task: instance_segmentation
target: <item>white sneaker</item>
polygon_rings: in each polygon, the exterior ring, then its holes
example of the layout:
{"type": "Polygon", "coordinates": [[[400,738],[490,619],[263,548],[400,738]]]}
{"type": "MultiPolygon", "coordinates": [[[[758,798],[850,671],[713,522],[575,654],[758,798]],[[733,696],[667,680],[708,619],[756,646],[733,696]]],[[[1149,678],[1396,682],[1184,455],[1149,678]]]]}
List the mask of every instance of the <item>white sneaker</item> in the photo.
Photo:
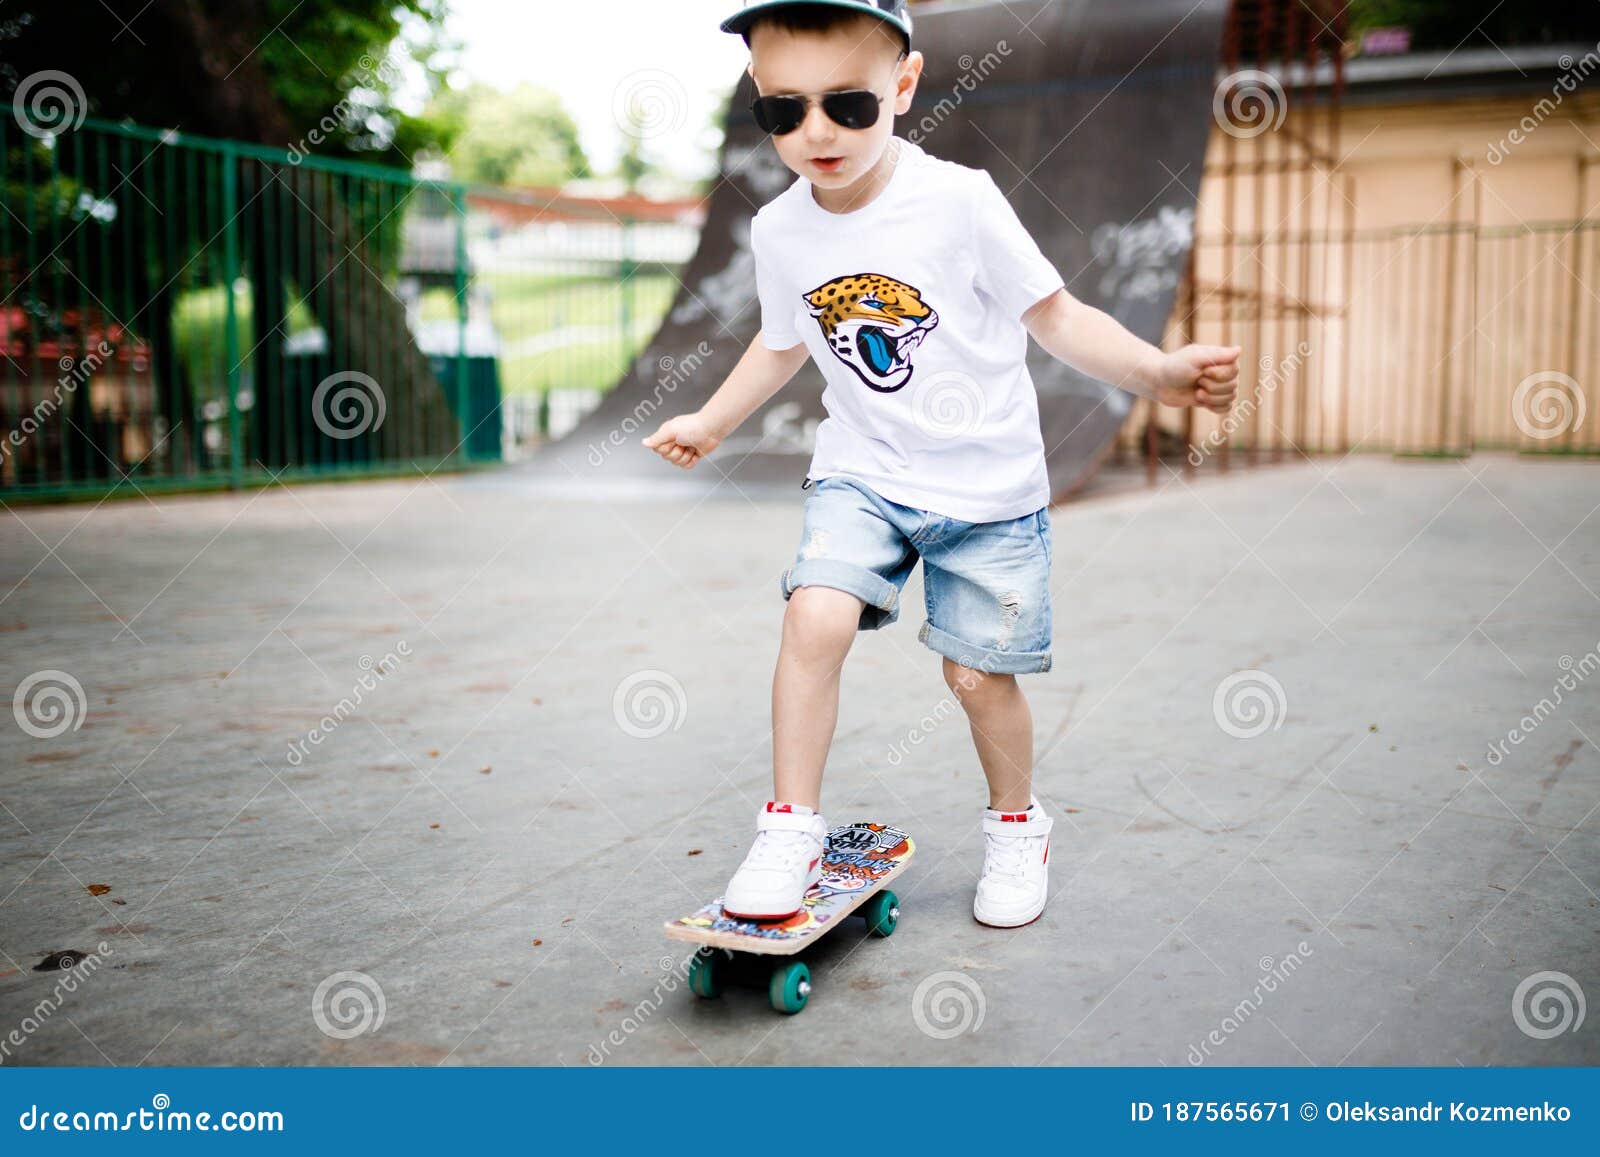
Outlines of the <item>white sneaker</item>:
{"type": "Polygon", "coordinates": [[[760,920],[784,919],[798,911],[809,887],[820,879],[820,865],[828,829],[824,818],[806,806],[768,802],[757,815],[757,832],[753,846],[728,885],[722,902],[724,912],[731,916],[760,920]]]}
{"type": "Polygon", "coordinates": [[[974,918],[983,924],[999,927],[1014,927],[1030,923],[1040,915],[1047,899],[1049,838],[1053,822],[1033,798],[1031,810],[1020,813],[1003,813],[986,808],[983,823],[985,850],[983,874],[979,882],[973,908],[974,918]]]}

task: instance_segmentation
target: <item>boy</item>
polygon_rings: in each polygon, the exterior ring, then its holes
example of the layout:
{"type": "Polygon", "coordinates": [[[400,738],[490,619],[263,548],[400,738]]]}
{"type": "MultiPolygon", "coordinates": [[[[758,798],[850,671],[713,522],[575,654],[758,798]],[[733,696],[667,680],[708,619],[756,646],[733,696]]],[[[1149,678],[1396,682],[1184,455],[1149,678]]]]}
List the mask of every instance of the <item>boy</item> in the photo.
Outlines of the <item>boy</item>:
{"type": "Polygon", "coordinates": [[[893,116],[908,112],[922,67],[903,0],[769,0],[748,5],[721,26],[745,37],[758,93],[752,112],[798,180],[755,215],[751,231],[763,328],[702,410],[670,419],[642,443],[675,465],[691,469],[813,357],[824,374],[827,418],[817,429],[799,555],[780,583],[787,604],[772,694],[774,793],[758,816],[755,843],[725,890],[724,909],[762,921],[794,914],[817,875],[827,826],[818,810],[822,773],[837,719],[840,669],[857,630],[885,627],[898,616],[898,595],[919,557],[923,560],[927,616],[919,639],[942,656],[945,679],[964,708],[990,793],[982,824],[986,856],[972,911],[979,922],[1004,928],[1030,923],[1045,907],[1050,820],[1032,794],[1032,719],[1015,675],[1050,669],[1049,491],[1034,387],[1025,364],[1027,337],[1078,370],[1165,404],[1227,411],[1234,397],[1239,349],[1191,345],[1167,355],[1070,295],[988,173],[935,158],[893,132],[893,116]]]}

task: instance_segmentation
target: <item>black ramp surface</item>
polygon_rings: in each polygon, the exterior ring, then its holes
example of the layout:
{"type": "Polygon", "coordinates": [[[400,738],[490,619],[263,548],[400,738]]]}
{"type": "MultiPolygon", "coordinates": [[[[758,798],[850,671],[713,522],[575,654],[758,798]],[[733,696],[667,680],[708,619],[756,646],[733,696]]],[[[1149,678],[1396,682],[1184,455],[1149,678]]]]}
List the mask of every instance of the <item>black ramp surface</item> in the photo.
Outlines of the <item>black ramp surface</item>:
{"type": "MultiPolygon", "coordinates": [[[[917,48],[927,57],[915,104],[895,127],[931,154],[989,171],[1074,295],[1105,310],[1146,340],[1159,341],[1192,244],[1195,196],[1211,121],[1212,93],[1227,0],[1048,0],[936,4],[915,9],[917,48]]],[[[761,326],[749,237],[752,214],[796,179],[747,113],[753,89],[747,74],[739,83],[700,244],[662,328],[619,385],[574,432],[536,457],[533,470],[588,487],[626,481],[655,488],[704,488],[727,476],[746,494],[780,487],[799,496],[821,407],[822,374],[810,360],[781,392],[693,472],[681,472],[638,445],[663,419],[701,406],[736,363],[761,326]]],[[[1075,372],[1030,343],[1030,369],[1038,390],[1052,492],[1059,499],[1086,481],[1107,453],[1136,398],[1075,372]]]]}

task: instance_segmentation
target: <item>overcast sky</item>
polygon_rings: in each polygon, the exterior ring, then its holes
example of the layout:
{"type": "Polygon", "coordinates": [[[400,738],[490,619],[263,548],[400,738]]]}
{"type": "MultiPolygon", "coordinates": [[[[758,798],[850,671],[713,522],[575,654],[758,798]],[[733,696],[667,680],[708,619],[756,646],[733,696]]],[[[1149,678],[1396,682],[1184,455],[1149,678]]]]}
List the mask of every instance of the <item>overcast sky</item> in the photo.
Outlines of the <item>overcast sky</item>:
{"type": "Polygon", "coordinates": [[[452,0],[447,29],[462,46],[462,74],[505,90],[526,81],[555,90],[578,124],[584,148],[598,170],[607,171],[619,156],[623,141],[616,110],[627,107],[631,97],[647,113],[646,155],[661,167],[688,177],[704,175],[706,150],[714,148],[718,136],[706,137],[706,126],[749,59],[741,38],[719,31],[718,22],[740,8],[740,0],[578,0],[574,2],[494,0],[452,0]]]}

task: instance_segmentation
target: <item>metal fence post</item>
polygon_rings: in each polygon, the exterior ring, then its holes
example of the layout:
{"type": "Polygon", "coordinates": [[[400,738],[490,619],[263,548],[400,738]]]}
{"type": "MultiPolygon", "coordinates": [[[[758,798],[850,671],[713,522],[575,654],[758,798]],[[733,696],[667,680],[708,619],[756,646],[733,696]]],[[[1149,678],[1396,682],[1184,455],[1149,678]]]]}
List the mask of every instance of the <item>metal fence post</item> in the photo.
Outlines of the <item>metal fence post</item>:
{"type": "Polygon", "coordinates": [[[225,341],[224,353],[227,363],[226,381],[229,434],[229,476],[231,488],[238,489],[242,486],[243,462],[242,435],[238,402],[240,346],[234,284],[239,276],[238,215],[238,155],[230,141],[223,141],[220,150],[220,161],[223,171],[225,341]]]}
{"type": "Polygon", "coordinates": [[[622,349],[631,355],[634,308],[635,275],[638,269],[634,256],[634,220],[630,217],[622,221],[621,239],[622,253],[621,257],[620,312],[622,349]]]}
{"type": "Polygon", "coordinates": [[[467,343],[469,284],[467,262],[467,205],[464,185],[451,185],[450,198],[456,217],[455,252],[455,286],[457,310],[457,347],[455,365],[456,412],[461,433],[455,456],[458,461],[470,460],[469,441],[476,428],[469,406],[467,343]]]}

